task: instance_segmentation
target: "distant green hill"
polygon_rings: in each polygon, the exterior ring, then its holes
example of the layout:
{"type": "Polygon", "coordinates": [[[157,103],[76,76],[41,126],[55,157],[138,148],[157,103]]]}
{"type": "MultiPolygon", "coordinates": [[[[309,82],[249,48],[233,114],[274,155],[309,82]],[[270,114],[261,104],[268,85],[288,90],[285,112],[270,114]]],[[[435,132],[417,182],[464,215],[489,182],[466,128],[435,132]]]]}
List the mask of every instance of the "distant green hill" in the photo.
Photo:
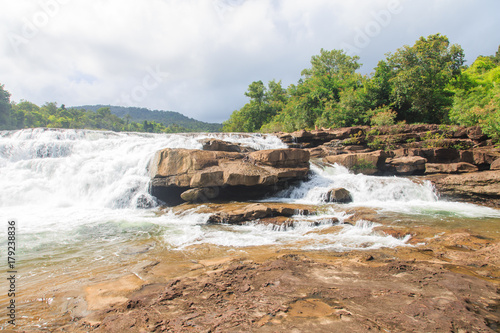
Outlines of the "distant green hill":
{"type": "Polygon", "coordinates": [[[130,121],[140,122],[147,121],[153,121],[164,124],[167,127],[174,124],[181,127],[185,128],[194,132],[200,131],[201,132],[217,132],[221,130],[222,124],[214,123],[207,123],[187,117],[178,112],[170,111],[150,110],[145,108],[113,106],[107,105],[85,105],[76,107],[74,108],[90,110],[94,112],[103,107],[109,107],[112,114],[124,119],[128,114],[130,117],[130,121]]]}

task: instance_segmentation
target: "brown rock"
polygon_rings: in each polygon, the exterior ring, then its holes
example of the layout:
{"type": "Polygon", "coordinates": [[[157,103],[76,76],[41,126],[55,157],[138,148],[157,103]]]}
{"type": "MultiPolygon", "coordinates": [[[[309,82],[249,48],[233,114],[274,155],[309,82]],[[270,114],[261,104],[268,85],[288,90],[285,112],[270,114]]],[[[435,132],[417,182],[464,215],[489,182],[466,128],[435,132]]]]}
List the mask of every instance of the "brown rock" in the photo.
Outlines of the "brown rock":
{"type": "Polygon", "coordinates": [[[191,188],[220,187],[222,192],[221,198],[227,198],[239,193],[238,197],[248,194],[248,198],[253,197],[259,197],[266,193],[280,189],[289,181],[305,179],[309,170],[309,152],[301,149],[280,149],[259,151],[246,154],[233,152],[178,149],[165,149],[156,153],[150,164],[150,172],[152,180],[152,193],[163,201],[175,204],[179,194],[183,193],[185,201],[199,201],[200,191],[185,192],[191,188]],[[255,191],[236,189],[236,186],[253,187],[255,191]],[[179,189],[180,193],[170,190],[175,188],[179,189]]]}
{"type": "Polygon", "coordinates": [[[236,152],[241,152],[241,149],[239,145],[233,144],[232,143],[217,139],[207,139],[202,142],[203,146],[202,150],[211,151],[217,151],[236,152]]]}
{"type": "MultiPolygon", "coordinates": [[[[264,224],[273,223],[267,218],[273,218],[284,217],[288,218],[299,213],[305,215],[313,214],[314,210],[310,206],[290,204],[262,203],[252,204],[243,203],[239,204],[235,204],[219,205],[208,211],[212,213],[208,221],[209,223],[224,224],[240,224],[245,222],[263,219],[267,219],[269,220],[264,220],[264,224]]],[[[287,220],[290,224],[294,224],[292,220],[287,220]]]]}
{"type": "Polygon", "coordinates": [[[185,201],[190,202],[205,202],[211,199],[212,199],[216,198],[219,194],[219,188],[217,187],[211,187],[209,188],[197,188],[191,189],[186,191],[181,194],[181,198],[185,201]]]}
{"type": "Polygon", "coordinates": [[[422,173],[425,169],[425,164],[428,160],[424,158],[419,156],[408,156],[395,158],[388,160],[389,164],[394,167],[397,173],[409,175],[413,174],[422,173]]]}
{"type": "Polygon", "coordinates": [[[324,162],[333,164],[336,163],[359,172],[367,174],[373,174],[380,170],[384,168],[387,155],[384,151],[374,151],[376,152],[365,153],[361,153],[347,154],[328,156],[323,159],[324,162]]]}
{"type": "Polygon", "coordinates": [[[499,158],[500,158],[500,153],[498,149],[489,147],[480,147],[482,148],[477,148],[472,150],[474,163],[472,164],[479,165],[484,165],[493,163],[493,162],[499,158]]]}
{"type": "Polygon", "coordinates": [[[157,152],[150,163],[150,174],[152,178],[159,177],[166,177],[185,174],[189,172],[200,170],[214,166],[217,166],[219,160],[233,160],[242,159],[244,155],[239,153],[231,152],[208,151],[185,149],[175,149],[167,148],[157,152]]]}
{"type": "Polygon", "coordinates": [[[450,175],[443,177],[432,177],[427,179],[432,181],[440,193],[446,196],[459,199],[465,199],[475,201],[479,203],[486,202],[498,206],[498,199],[500,199],[500,171],[496,170],[492,171],[487,171],[459,174],[461,175],[450,175]]]}
{"type": "Polygon", "coordinates": [[[460,158],[460,154],[458,150],[451,148],[435,148],[433,151],[434,158],[428,162],[441,163],[450,163],[457,162],[460,158]]]}
{"type": "Polygon", "coordinates": [[[478,141],[486,140],[487,138],[488,137],[484,134],[479,126],[475,126],[467,129],[467,135],[470,139],[478,141]]]}
{"type": "Polygon", "coordinates": [[[262,150],[253,152],[248,155],[250,160],[255,163],[279,168],[296,167],[306,167],[309,162],[310,155],[309,151],[301,149],[280,149],[262,150]]]}
{"type": "Polygon", "coordinates": [[[294,137],[299,142],[304,141],[313,137],[313,135],[312,133],[305,130],[301,130],[291,133],[292,137],[294,137]]]}
{"type": "Polygon", "coordinates": [[[324,199],[328,202],[345,203],[349,203],[353,201],[351,194],[347,189],[343,188],[336,188],[329,190],[324,199]]]}
{"type": "Polygon", "coordinates": [[[460,162],[460,163],[437,164],[433,163],[427,163],[425,166],[425,173],[429,174],[430,173],[459,173],[472,172],[476,172],[479,170],[476,166],[469,163],[460,162]]]}
{"type": "Polygon", "coordinates": [[[490,168],[492,170],[500,170],[500,158],[498,159],[497,159],[491,163],[490,168]]]}

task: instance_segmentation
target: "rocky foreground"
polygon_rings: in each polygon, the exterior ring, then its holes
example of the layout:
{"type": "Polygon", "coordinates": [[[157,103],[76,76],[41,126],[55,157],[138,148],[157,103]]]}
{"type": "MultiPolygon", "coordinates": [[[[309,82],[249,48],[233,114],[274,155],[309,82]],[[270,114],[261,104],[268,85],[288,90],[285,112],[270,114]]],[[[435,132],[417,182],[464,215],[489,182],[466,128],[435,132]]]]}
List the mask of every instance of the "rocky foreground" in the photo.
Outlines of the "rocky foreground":
{"type": "MultiPolygon", "coordinates": [[[[247,251],[246,255],[237,255],[192,261],[186,268],[187,272],[163,282],[157,282],[170,268],[160,261],[144,267],[139,273],[143,280],[157,281],[150,284],[131,275],[114,282],[88,287],[86,298],[95,311],[87,317],[63,327],[59,331],[96,332],[358,332],[497,332],[500,328],[500,242],[463,230],[444,233],[438,238],[434,237],[438,230],[425,228],[413,233],[412,244],[426,243],[420,246],[370,251],[354,251],[346,253],[289,251],[261,248],[247,251]],[[115,300],[115,305],[106,305],[108,300],[115,300]]],[[[382,227],[387,233],[404,234],[411,230],[382,227]]]]}

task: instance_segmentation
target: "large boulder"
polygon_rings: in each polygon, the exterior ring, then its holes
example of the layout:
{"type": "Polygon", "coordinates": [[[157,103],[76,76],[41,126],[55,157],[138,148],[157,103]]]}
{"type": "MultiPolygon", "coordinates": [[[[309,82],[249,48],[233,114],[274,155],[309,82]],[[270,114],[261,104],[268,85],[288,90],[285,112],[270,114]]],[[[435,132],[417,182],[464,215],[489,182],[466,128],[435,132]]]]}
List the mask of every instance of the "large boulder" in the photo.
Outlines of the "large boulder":
{"type": "Polygon", "coordinates": [[[234,152],[218,151],[210,151],[168,148],[157,152],[150,163],[149,170],[152,181],[152,193],[165,202],[175,204],[179,197],[186,201],[193,202],[215,198],[206,194],[206,188],[217,188],[218,196],[233,199],[247,195],[251,198],[284,188],[290,181],[303,180],[309,172],[309,159],[310,155],[308,151],[297,149],[277,149],[259,151],[246,154],[234,152]],[[196,191],[189,191],[196,188],[196,191]]]}

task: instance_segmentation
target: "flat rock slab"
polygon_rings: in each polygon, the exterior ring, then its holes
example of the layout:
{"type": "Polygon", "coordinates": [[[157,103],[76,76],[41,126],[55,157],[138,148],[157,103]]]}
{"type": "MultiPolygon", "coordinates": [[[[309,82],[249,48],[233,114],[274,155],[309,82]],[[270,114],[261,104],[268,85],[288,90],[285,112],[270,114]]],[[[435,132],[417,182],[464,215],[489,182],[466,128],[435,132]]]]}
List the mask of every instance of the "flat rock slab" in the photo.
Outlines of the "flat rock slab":
{"type": "Polygon", "coordinates": [[[196,208],[198,213],[209,213],[211,214],[208,220],[209,223],[220,224],[240,224],[251,221],[266,224],[274,224],[278,225],[291,226],[293,221],[286,218],[296,215],[313,215],[317,212],[317,207],[310,205],[275,203],[261,202],[263,203],[240,203],[208,204],[201,206],[186,204],[178,206],[173,209],[175,213],[181,213],[192,208],[196,208]]]}
{"type": "Polygon", "coordinates": [[[285,254],[260,263],[249,261],[233,261],[209,267],[199,276],[174,279],[164,284],[144,288],[132,294],[128,301],[119,306],[95,313],[88,319],[83,319],[76,331],[109,332],[143,331],[158,332],[166,331],[171,332],[349,332],[383,331],[390,332],[494,332],[500,320],[498,308],[500,304],[497,286],[485,280],[460,273],[444,264],[422,261],[387,260],[381,261],[369,255],[358,256],[358,263],[335,264],[318,261],[294,254],[285,254]]]}

